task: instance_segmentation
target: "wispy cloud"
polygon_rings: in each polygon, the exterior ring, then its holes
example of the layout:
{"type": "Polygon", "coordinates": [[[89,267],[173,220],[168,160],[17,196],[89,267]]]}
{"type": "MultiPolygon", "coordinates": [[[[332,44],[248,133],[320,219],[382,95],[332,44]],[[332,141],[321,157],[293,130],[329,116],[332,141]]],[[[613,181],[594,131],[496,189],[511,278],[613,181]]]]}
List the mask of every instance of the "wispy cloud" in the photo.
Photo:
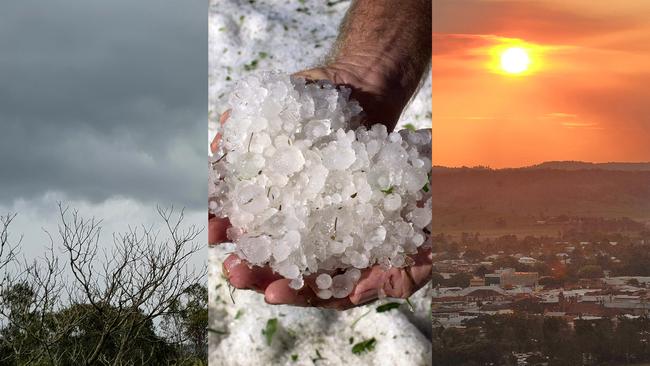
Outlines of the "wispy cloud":
{"type": "Polygon", "coordinates": [[[574,119],[578,117],[578,115],[576,114],[557,112],[552,112],[554,113],[549,113],[541,117],[543,119],[574,119]]]}
{"type": "Polygon", "coordinates": [[[595,123],[577,122],[564,122],[560,124],[563,125],[561,126],[568,128],[578,128],[595,129],[600,130],[604,129],[604,128],[595,123]]]}

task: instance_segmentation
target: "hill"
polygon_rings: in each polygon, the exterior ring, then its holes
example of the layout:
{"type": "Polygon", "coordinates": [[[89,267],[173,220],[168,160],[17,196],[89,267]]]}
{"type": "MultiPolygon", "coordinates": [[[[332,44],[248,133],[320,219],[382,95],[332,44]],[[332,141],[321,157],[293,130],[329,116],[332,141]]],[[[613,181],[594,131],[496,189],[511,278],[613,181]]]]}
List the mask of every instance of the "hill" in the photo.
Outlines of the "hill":
{"type": "Polygon", "coordinates": [[[601,170],[624,171],[650,171],[650,162],[640,162],[636,163],[622,162],[593,163],[589,162],[572,161],[549,161],[551,162],[546,162],[526,168],[527,169],[547,169],[570,170],[601,170]]]}
{"type": "Polygon", "coordinates": [[[452,227],[475,228],[494,228],[497,221],[506,221],[516,226],[534,223],[544,218],[563,215],[614,218],[626,217],[643,221],[650,220],[650,164],[636,163],[616,163],[596,164],[577,162],[549,162],[529,167],[513,169],[461,168],[434,167],[432,171],[432,186],[434,218],[434,230],[452,227]]]}

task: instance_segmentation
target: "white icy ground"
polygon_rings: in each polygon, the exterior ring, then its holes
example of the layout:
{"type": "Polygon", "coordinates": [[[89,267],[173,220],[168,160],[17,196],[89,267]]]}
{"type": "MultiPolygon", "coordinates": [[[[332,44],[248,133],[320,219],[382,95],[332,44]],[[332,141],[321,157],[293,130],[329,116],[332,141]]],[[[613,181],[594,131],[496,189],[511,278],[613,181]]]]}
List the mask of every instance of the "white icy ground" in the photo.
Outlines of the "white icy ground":
{"type": "MultiPolygon", "coordinates": [[[[388,312],[378,313],[374,309],[384,301],[342,312],[281,306],[272,306],[265,304],[262,296],[251,291],[236,290],[233,295],[235,305],[231,300],[226,282],[221,278],[221,262],[226,256],[227,247],[209,249],[209,271],[210,341],[209,365],[427,365],[431,364],[430,323],[430,288],[426,287],[410,298],[416,310],[412,314],[406,305],[388,312]],[[373,337],[377,340],[375,350],[357,356],[351,352],[350,337],[354,337],[354,343],[373,337]],[[271,347],[267,345],[262,330],[270,318],[278,318],[279,326],[271,347]],[[352,329],[352,322],[368,312],[352,329]],[[317,349],[323,359],[315,361],[317,349]],[[295,354],[298,358],[295,362],[290,356],[295,354]]],[[[328,6],[327,1],[307,0],[303,2],[296,0],[210,0],[209,39],[209,79],[210,141],[214,134],[214,126],[227,101],[229,91],[240,77],[253,70],[283,70],[291,72],[318,65],[325,55],[336,35],[338,25],[349,5],[349,1],[331,1],[334,5],[328,6]]],[[[416,128],[430,128],[431,101],[431,82],[429,77],[403,115],[397,128],[411,122],[416,128]]]]}
{"type": "Polygon", "coordinates": [[[374,365],[401,366],[431,365],[430,316],[431,289],[429,285],[409,298],[415,309],[412,313],[406,304],[397,309],[381,313],[376,312],[377,306],[390,301],[405,302],[401,300],[384,300],[342,312],[312,308],[303,308],[281,305],[269,305],[264,302],[262,295],[251,291],[235,290],[231,298],[227,284],[221,277],[221,262],[230,248],[210,248],[209,260],[210,308],[209,361],[211,366],[260,365],[280,365],[359,366],[374,365]],[[374,350],[358,355],[352,353],[353,344],[375,337],[377,343],[374,350]],[[269,347],[262,332],[268,320],[273,318],[278,319],[278,328],[269,347]],[[297,355],[297,361],[292,361],[292,355],[297,355]],[[316,360],[318,353],[323,359],[316,360]]]}

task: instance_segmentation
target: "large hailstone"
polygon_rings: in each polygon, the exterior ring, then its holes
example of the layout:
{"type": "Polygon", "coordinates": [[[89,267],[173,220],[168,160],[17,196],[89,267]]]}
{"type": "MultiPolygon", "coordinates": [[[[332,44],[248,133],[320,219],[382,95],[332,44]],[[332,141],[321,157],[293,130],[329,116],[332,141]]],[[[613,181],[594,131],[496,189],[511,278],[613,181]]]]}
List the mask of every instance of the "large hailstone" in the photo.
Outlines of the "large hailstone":
{"type": "Polygon", "coordinates": [[[427,242],[431,220],[431,196],[428,189],[428,174],[431,168],[430,131],[402,131],[389,134],[384,125],[374,124],[369,130],[359,124],[360,107],[357,102],[349,99],[350,90],[322,82],[308,84],[302,79],[279,73],[251,74],[238,83],[229,100],[231,116],[220,132],[222,137],[218,151],[210,158],[209,191],[210,211],[220,217],[228,217],[233,226],[227,230],[228,237],[236,244],[236,255],[254,265],[269,265],[276,273],[291,280],[291,286],[296,289],[304,286],[304,276],[313,275],[314,289],[321,298],[343,298],[349,295],[361,276],[361,270],[377,264],[385,267],[406,265],[406,258],[427,242]]]}

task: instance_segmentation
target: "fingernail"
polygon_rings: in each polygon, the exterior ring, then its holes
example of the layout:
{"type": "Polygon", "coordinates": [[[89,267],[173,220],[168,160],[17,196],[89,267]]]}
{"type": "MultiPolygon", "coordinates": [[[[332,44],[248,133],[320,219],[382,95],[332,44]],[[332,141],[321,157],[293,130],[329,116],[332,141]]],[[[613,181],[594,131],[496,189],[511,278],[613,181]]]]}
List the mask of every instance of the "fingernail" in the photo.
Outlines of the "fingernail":
{"type": "Polygon", "coordinates": [[[235,266],[241,263],[241,261],[239,258],[235,258],[229,257],[231,258],[228,258],[224,261],[222,266],[223,270],[223,274],[228,278],[230,277],[230,270],[235,266]]]}

